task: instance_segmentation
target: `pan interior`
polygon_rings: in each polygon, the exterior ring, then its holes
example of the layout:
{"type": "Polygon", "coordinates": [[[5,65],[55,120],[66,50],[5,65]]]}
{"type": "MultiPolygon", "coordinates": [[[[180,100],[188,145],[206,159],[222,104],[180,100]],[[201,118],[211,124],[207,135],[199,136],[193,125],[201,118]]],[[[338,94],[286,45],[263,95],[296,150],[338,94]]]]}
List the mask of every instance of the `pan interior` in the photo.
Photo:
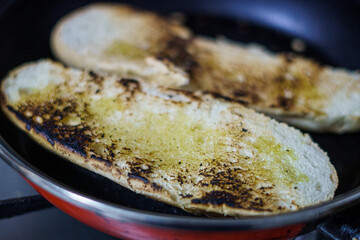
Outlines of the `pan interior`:
{"type": "MultiPolygon", "coordinates": [[[[192,215],[181,210],[136,194],[118,185],[107,179],[75,165],[45,150],[34,142],[24,133],[11,124],[4,115],[0,113],[1,128],[0,133],[10,146],[36,168],[47,175],[78,191],[118,204],[142,210],[179,215],[192,215]]],[[[48,43],[50,32],[57,19],[78,6],[88,3],[88,1],[47,1],[39,0],[38,4],[28,1],[17,1],[12,5],[0,17],[0,77],[4,77],[10,69],[24,62],[48,57],[52,58],[48,43]]],[[[217,15],[188,10],[189,1],[183,1],[186,20],[185,24],[189,26],[195,33],[216,37],[221,36],[244,42],[256,42],[264,45],[274,52],[291,51],[291,44],[295,36],[294,34],[274,27],[261,25],[252,23],[241,16],[237,19],[226,17],[221,12],[217,15]]],[[[312,138],[327,152],[338,173],[340,183],[336,195],[340,195],[360,185],[360,149],[358,145],[360,138],[360,133],[347,134],[341,135],[311,133],[312,138]]],[[[360,62],[360,57],[355,50],[344,62],[344,57],[335,58],[330,56],[332,52],[339,49],[322,49],[309,39],[306,43],[306,49],[302,54],[315,59],[323,63],[351,67],[354,61],[360,62]]],[[[164,1],[154,1],[158,4],[151,6],[152,10],[158,6],[162,13],[166,14],[170,12],[164,8],[164,1]]],[[[134,1],[139,7],[147,7],[147,1],[134,1]]]]}

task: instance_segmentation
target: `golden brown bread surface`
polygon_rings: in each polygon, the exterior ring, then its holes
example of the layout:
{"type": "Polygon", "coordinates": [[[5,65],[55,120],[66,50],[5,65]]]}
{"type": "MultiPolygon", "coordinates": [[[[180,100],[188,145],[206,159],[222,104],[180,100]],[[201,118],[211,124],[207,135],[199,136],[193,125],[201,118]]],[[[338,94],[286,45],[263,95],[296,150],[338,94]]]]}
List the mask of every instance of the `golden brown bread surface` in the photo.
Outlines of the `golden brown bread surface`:
{"type": "Polygon", "coordinates": [[[38,62],[26,64],[12,71],[3,81],[1,86],[2,100],[2,109],[10,119],[39,143],[54,152],[81,166],[104,176],[127,188],[144,195],[198,214],[239,217],[251,215],[268,215],[297,210],[332,198],[338,182],[336,172],[325,153],[308,136],[244,107],[238,103],[215,98],[211,94],[194,93],[157,87],[139,81],[112,76],[108,76],[67,68],[48,59],[38,62]]]}
{"type": "Polygon", "coordinates": [[[360,129],[360,73],[320,65],[312,60],[287,54],[274,54],[259,46],[247,45],[226,40],[216,40],[192,35],[186,27],[171,22],[163,17],[147,11],[138,10],[122,4],[110,4],[96,3],[76,10],[59,21],[54,29],[51,42],[53,51],[60,60],[72,66],[138,77],[162,85],[176,87],[185,85],[191,80],[189,88],[217,93],[241,102],[256,110],[306,130],[343,133],[360,129]]]}
{"type": "Polygon", "coordinates": [[[140,77],[149,82],[155,82],[164,86],[177,86],[187,84],[189,80],[186,72],[189,64],[183,56],[182,45],[191,38],[190,31],[181,25],[174,23],[151,12],[139,10],[127,5],[112,3],[95,3],[77,10],[62,18],[54,28],[51,37],[51,45],[54,55],[71,66],[97,71],[102,71],[129,77],[140,77]]]}
{"type": "Polygon", "coordinates": [[[360,74],[342,69],[337,69],[321,65],[312,60],[290,54],[274,54],[259,46],[251,45],[243,45],[239,43],[223,40],[215,40],[198,37],[189,44],[188,49],[196,64],[191,71],[191,80],[194,88],[218,93],[239,101],[256,110],[267,114],[275,118],[292,124],[303,129],[317,131],[344,132],[358,130],[360,126],[360,74]]]}

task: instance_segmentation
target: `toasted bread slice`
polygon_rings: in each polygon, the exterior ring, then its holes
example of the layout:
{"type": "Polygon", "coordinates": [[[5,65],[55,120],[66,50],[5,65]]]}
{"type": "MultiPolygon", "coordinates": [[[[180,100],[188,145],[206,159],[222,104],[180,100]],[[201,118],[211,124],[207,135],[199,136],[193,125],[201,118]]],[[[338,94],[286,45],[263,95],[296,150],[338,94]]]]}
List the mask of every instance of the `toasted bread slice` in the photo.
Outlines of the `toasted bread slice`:
{"type": "Polygon", "coordinates": [[[67,64],[77,67],[123,74],[149,79],[161,85],[181,86],[191,78],[190,88],[214,92],[245,103],[256,110],[306,130],[335,132],[339,133],[360,130],[360,74],[320,65],[310,60],[300,57],[292,57],[287,54],[275,55],[258,46],[248,46],[226,41],[216,41],[198,37],[192,40],[188,30],[181,26],[171,24],[164,19],[151,13],[137,10],[119,4],[93,4],[75,11],[61,20],[54,29],[52,36],[52,47],[56,56],[67,64]]]}
{"type": "Polygon", "coordinates": [[[179,66],[175,65],[171,60],[177,53],[172,50],[184,42],[192,35],[187,29],[158,16],[153,13],[138,10],[123,4],[107,3],[96,3],[77,10],[61,19],[54,28],[51,38],[51,44],[54,55],[66,63],[75,67],[88,69],[96,71],[103,71],[130,77],[140,77],[148,81],[156,81],[158,84],[166,86],[177,86],[189,83],[187,74],[183,69],[187,63],[182,64],[178,62],[179,66]]]}
{"type": "Polygon", "coordinates": [[[106,177],[127,188],[136,192],[194,213],[215,216],[228,216],[239,217],[249,215],[266,215],[292,211],[331,199],[338,184],[337,175],[326,154],[309,137],[294,129],[246,108],[238,103],[216,98],[212,95],[155,87],[144,82],[112,76],[104,76],[64,67],[60,64],[47,60],[26,64],[12,71],[4,80],[1,87],[3,97],[2,109],[11,120],[39,143],[54,152],[79,165],[106,177]]]}
{"type": "Polygon", "coordinates": [[[193,70],[191,78],[197,89],[216,92],[233,99],[238,100],[259,111],[278,119],[307,130],[316,131],[343,132],[359,130],[360,126],[360,74],[342,69],[336,69],[326,66],[322,66],[308,59],[287,54],[273,54],[256,45],[248,46],[224,40],[216,41],[199,37],[193,40],[190,52],[197,64],[193,70]]]}

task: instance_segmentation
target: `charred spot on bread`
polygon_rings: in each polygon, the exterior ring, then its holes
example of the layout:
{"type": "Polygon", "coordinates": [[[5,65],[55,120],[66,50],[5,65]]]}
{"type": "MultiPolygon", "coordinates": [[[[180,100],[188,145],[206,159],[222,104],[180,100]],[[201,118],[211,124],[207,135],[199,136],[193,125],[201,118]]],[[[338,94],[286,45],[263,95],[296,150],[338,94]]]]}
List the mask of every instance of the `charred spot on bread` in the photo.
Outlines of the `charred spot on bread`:
{"type": "MultiPolygon", "coordinates": [[[[46,103],[42,106],[35,106],[27,105],[29,106],[22,105],[16,111],[12,106],[7,106],[8,109],[15,114],[17,118],[25,124],[26,124],[26,129],[29,130],[34,129],[36,133],[40,133],[53,147],[56,142],[63,145],[70,150],[75,152],[83,156],[87,155],[86,151],[85,146],[89,145],[92,140],[85,132],[89,131],[89,127],[81,125],[77,126],[72,126],[64,124],[60,121],[66,115],[66,111],[61,111],[54,109],[50,103],[46,103]],[[30,118],[26,116],[26,112],[31,112],[35,116],[42,119],[42,122],[36,121],[36,118],[30,118]]],[[[61,103],[58,100],[57,103],[61,103]]]]}
{"type": "Polygon", "coordinates": [[[190,39],[186,39],[175,36],[170,36],[170,38],[169,39],[165,41],[165,47],[158,54],[156,59],[163,60],[165,59],[171,62],[176,66],[182,68],[185,72],[190,73],[194,67],[196,67],[197,63],[193,56],[189,53],[187,49],[189,44],[191,40],[190,39]]]}
{"type": "Polygon", "coordinates": [[[227,191],[213,191],[205,193],[201,198],[192,199],[192,204],[215,205],[222,205],[224,204],[232,208],[246,209],[251,210],[264,212],[272,212],[272,209],[264,208],[264,203],[262,198],[256,198],[252,201],[248,201],[252,194],[245,190],[240,193],[236,195],[227,191]]]}
{"type": "Polygon", "coordinates": [[[146,178],[139,175],[138,172],[131,172],[133,173],[129,173],[128,176],[130,179],[137,179],[142,181],[146,184],[149,183],[149,180],[146,178]]]}

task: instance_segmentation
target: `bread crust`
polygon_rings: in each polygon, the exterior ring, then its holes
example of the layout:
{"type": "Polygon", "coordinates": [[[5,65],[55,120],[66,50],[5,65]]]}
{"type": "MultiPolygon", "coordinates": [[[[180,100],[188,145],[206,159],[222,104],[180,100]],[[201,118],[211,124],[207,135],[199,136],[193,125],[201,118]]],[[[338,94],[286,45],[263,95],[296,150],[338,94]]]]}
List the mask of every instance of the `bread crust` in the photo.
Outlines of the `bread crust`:
{"type": "MultiPolygon", "coordinates": [[[[25,65],[11,72],[2,83],[2,109],[12,122],[30,135],[35,141],[56,154],[60,155],[74,163],[106,177],[128,189],[193,213],[211,216],[220,216],[241,217],[255,215],[270,215],[299,209],[332,198],[338,182],[336,172],[325,153],[306,136],[284,124],[280,124],[244,107],[237,103],[220,99],[208,94],[197,93],[153,87],[140,81],[100,75],[67,68],[48,60],[25,65]],[[183,158],[177,160],[177,156],[166,159],[165,165],[158,159],[165,156],[155,151],[169,151],[162,146],[174,138],[182,139],[181,133],[189,130],[193,133],[185,135],[185,139],[197,139],[197,134],[203,136],[211,133],[213,137],[200,141],[202,147],[195,151],[207,148],[205,142],[212,138],[223,137],[232,143],[223,147],[216,159],[187,159],[190,155],[169,147],[178,154],[185,154],[183,158]],[[294,178],[292,182],[286,182],[264,170],[262,165],[257,166],[249,172],[248,168],[260,161],[258,153],[272,161],[275,166],[284,166],[283,175],[287,170],[298,176],[303,176],[304,167],[298,172],[294,170],[304,164],[312,167],[316,175],[305,178],[294,178]],[[116,100],[123,99],[115,106],[120,106],[119,113],[111,116],[121,116],[120,125],[110,121],[114,117],[106,118],[106,126],[101,121],[115,105],[101,105],[106,111],[96,108],[100,118],[90,114],[93,100],[83,100],[90,98],[99,101],[117,90],[116,100]],[[146,130],[152,126],[163,135],[165,142],[157,145],[160,149],[153,149],[154,153],[148,154],[145,150],[146,144],[135,150],[131,136],[136,134],[135,142],[141,143],[142,135],[150,147],[157,138],[151,130],[148,137],[146,130]],[[176,130],[179,126],[170,126],[171,134],[166,136],[168,120],[160,117],[165,115],[174,116],[180,120],[174,119],[170,122],[180,125],[181,131],[176,130]],[[279,158],[292,158],[296,155],[301,159],[279,164],[271,156],[280,152],[279,158]],[[239,147],[234,153],[239,159],[231,157],[229,147],[240,146],[235,144],[250,144],[239,147]],[[184,118],[182,114],[191,109],[189,116],[197,116],[198,120],[194,122],[188,118],[184,118]],[[307,192],[324,187],[320,196],[307,192]],[[238,155],[241,149],[250,151],[250,157],[238,155]],[[56,88],[49,96],[46,92],[48,86],[56,88]],[[163,111],[154,115],[143,112],[159,110],[163,111]],[[119,134],[116,129],[123,126],[127,129],[119,134]],[[206,129],[207,125],[211,126],[216,122],[221,126],[206,129]],[[271,135],[271,143],[261,137],[271,135]],[[127,145],[121,145],[119,138],[125,139],[127,145]],[[301,147],[296,152],[289,154],[296,146],[301,147]],[[69,96],[79,96],[76,103],[69,96]],[[104,127],[115,127],[109,133],[104,127]],[[316,186],[316,181],[322,181],[323,186],[316,186]],[[154,120],[162,120],[158,127],[154,120]],[[78,113],[81,119],[74,117],[74,113],[78,113]],[[24,86],[31,81],[34,86],[24,86]],[[181,125],[184,119],[188,121],[185,125],[181,125]],[[229,155],[225,159],[220,155],[229,155]],[[120,145],[120,152],[115,151],[120,145]],[[261,175],[270,176],[263,179],[261,175]],[[126,113],[130,117],[127,122],[126,113]],[[224,124],[223,117],[228,120],[224,124]],[[250,165],[246,161],[254,161],[250,165]],[[256,142],[251,145],[251,139],[256,142]],[[312,156],[306,156],[310,151],[312,156]],[[140,127],[132,124],[139,123],[140,127]],[[230,132],[221,132],[226,129],[230,132]],[[200,116],[213,116],[208,118],[200,116]],[[136,126],[136,131],[131,130],[136,126]],[[149,121],[154,123],[147,125],[149,121]],[[144,133],[136,135],[140,131],[144,133]],[[261,181],[256,180],[260,176],[261,181]]],[[[190,146],[187,151],[192,151],[191,146],[198,144],[180,139],[177,143],[190,146]]],[[[213,143],[222,144],[224,140],[213,143]]]]}

